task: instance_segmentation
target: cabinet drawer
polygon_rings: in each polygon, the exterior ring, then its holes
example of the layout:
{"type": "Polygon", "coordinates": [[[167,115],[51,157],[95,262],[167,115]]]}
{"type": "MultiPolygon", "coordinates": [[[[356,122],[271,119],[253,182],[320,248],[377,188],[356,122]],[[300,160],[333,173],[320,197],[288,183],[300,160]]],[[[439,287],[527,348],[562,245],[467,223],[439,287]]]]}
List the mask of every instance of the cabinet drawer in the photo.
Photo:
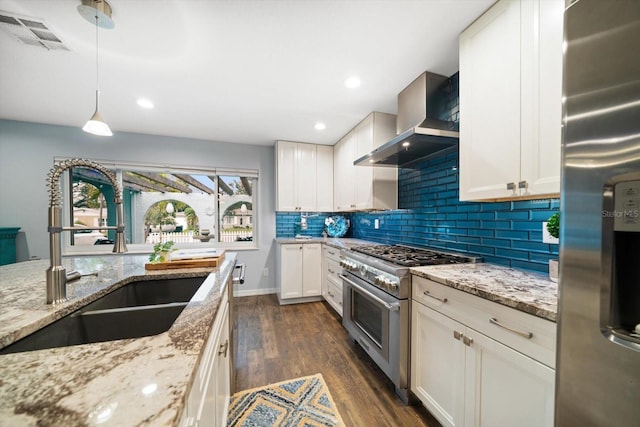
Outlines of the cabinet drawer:
{"type": "Polygon", "coordinates": [[[556,323],[499,304],[482,298],[435,282],[418,276],[413,276],[412,287],[412,299],[417,301],[451,318],[548,366],[555,369],[556,323]]]}
{"type": "Polygon", "coordinates": [[[340,259],[340,249],[324,244],[324,251],[326,258],[326,259],[330,259],[335,261],[335,262],[339,263],[340,259]]]}
{"type": "Polygon", "coordinates": [[[343,302],[342,285],[340,281],[338,285],[333,280],[329,280],[328,284],[327,301],[342,317],[343,311],[343,302]]]}
{"type": "Polygon", "coordinates": [[[326,265],[326,269],[327,277],[339,282],[341,281],[339,276],[342,272],[342,268],[336,261],[329,259],[327,259],[326,265]]]}

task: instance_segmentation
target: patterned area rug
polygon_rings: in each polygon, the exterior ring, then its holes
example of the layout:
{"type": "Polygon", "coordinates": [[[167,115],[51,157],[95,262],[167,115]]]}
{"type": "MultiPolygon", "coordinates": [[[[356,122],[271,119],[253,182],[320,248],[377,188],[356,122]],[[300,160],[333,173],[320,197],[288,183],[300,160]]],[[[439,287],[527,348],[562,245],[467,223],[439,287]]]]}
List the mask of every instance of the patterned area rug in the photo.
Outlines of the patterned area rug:
{"type": "Polygon", "coordinates": [[[321,374],[316,374],[253,389],[239,392],[231,396],[227,426],[248,427],[268,427],[277,426],[298,427],[345,426],[321,374]]]}

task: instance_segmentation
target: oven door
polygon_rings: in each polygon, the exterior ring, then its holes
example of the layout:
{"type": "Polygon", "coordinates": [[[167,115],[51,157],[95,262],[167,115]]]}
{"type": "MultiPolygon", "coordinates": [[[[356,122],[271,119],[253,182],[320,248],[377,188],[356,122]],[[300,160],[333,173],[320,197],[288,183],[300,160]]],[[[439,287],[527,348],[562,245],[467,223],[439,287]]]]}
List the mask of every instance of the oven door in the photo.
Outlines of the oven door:
{"type": "Polygon", "coordinates": [[[400,341],[401,333],[402,315],[408,312],[408,300],[400,300],[382,291],[348,272],[341,274],[343,282],[343,324],[350,334],[394,383],[401,388],[401,383],[406,382],[405,375],[405,368],[401,369],[400,341]]]}

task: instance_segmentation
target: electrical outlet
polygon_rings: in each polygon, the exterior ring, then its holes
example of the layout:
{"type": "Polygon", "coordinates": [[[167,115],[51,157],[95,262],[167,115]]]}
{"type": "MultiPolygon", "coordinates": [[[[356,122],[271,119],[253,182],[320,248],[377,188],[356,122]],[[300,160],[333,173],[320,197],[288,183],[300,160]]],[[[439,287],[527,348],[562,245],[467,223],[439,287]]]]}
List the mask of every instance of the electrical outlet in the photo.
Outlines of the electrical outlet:
{"type": "Polygon", "coordinates": [[[542,222],[543,242],[544,243],[553,244],[557,244],[559,243],[559,239],[552,236],[551,236],[547,230],[547,222],[542,222]]]}
{"type": "Polygon", "coordinates": [[[267,277],[269,272],[268,269],[269,268],[264,268],[263,271],[263,276],[266,277],[267,277]]]}
{"type": "Polygon", "coordinates": [[[374,219],[374,229],[379,229],[379,219],[374,219]]]}

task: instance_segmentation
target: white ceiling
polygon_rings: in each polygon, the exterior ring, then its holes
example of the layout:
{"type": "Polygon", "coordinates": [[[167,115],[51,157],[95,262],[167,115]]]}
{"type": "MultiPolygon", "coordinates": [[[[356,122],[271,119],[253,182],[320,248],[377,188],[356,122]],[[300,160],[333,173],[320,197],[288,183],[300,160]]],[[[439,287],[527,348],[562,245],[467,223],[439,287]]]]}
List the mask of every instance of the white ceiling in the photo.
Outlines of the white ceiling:
{"type": "MultiPolygon", "coordinates": [[[[396,95],[424,70],[451,76],[458,68],[458,34],[492,4],[495,0],[252,0],[111,0],[115,29],[99,31],[101,112],[114,132],[122,131],[271,146],[276,138],[332,145],[371,111],[396,113],[396,95]],[[350,74],[359,76],[363,84],[357,89],[346,89],[342,83],[350,74]],[[138,97],[152,99],[156,108],[146,111],[135,104],[138,97]],[[313,129],[317,120],[327,124],[324,132],[313,129]]],[[[70,50],[51,50],[25,45],[0,30],[0,118],[81,127],[94,111],[95,80],[95,27],[80,16],[76,9],[81,0],[0,0],[0,10],[43,19],[70,50]]]]}

